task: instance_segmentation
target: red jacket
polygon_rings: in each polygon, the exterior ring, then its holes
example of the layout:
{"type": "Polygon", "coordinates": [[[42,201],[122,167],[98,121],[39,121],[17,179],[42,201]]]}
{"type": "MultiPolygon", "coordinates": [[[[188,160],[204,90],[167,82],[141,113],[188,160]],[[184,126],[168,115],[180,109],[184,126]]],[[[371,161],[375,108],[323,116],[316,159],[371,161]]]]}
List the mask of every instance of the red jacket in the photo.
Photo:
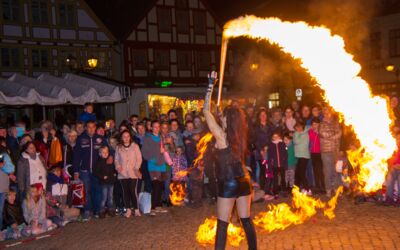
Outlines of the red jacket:
{"type": "Polygon", "coordinates": [[[310,149],[310,153],[319,153],[321,152],[320,143],[320,138],[318,133],[312,129],[310,129],[309,132],[310,149]]]}

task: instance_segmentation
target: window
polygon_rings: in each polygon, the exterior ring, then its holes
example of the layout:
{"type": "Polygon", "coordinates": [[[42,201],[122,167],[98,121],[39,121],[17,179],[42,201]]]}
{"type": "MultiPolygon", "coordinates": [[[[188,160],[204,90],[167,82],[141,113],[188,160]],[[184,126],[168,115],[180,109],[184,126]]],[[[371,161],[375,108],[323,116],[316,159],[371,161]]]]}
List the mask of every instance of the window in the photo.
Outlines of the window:
{"type": "Polygon", "coordinates": [[[98,52],[94,54],[95,56],[98,60],[97,68],[100,69],[105,69],[106,67],[107,58],[106,53],[105,51],[102,51],[98,52]]]}
{"type": "Polygon", "coordinates": [[[48,67],[48,62],[49,60],[48,55],[48,51],[44,49],[33,49],[32,52],[32,66],[35,68],[44,68],[48,67]]]}
{"type": "Polygon", "coordinates": [[[370,46],[371,58],[374,59],[381,59],[381,33],[379,32],[375,32],[370,35],[370,46]]]}
{"type": "Polygon", "coordinates": [[[396,29],[394,30],[390,30],[389,33],[389,53],[390,57],[399,57],[400,55],[400,29],[396,29]]]}
{"type": "Polygon", "coordinates": [[[268,105],[270,109],[275,107],[279,107],[279,102],[280,104],[279,97],[279,92],[277,92],[269,94],[269,98],[268,105]]]}
{"type": "Polygon", "coordinates": [[[169,69],[170,59],[170,51],[168,50],[155,50],[154,57],[154,63],[155,69],[163,70],[167,70],[169,69]]]}
{"type": "Polygon", "coordinates": [[[32,14],[32,20],[34,24],[48,24],[48,10],[47,1],[39,0],[32,0],[32,6],[31,4],[32,14]]]}
{"type": "Polygon", "coordinates": [[[60,3],[59,6],[59,24],[63,26],[74,26],[75,22],[75,9],[73,3],[60,3]]]}
{"type": "Polygon", "coordinates": [[[178,33],[188,34],[190,30],[190,22],[189,11],[185,10],[176,10],[175,15],[176,13],[176,28],[178,33]]]}
{"type": "Polygon", "coordinates": [[[190,51],[177,51],[177,65],[179,70],[191,70],[192,66],[192,52],[190,51]]]}
{"type": "Polygon", "coordinates": [[[211,64],[211,59],[210,52],[208,51],[199,51],[201,52],[197,52],[197,68],[200,70],[210,70],[211,64]]]}
{"type": "Polygon", "coordinates": [[[157,8],[157,14],[158,22],[159,32],[166,33],[171,33],[172,31],[172,22],[171,9],[169,8],[157,8]]]}
{"type": "Polygon", "coordinates": [[[133,50],[132,51],[132,56],[134,69],[147,69],[148,67],[148,59],[147,50],[145,49],[135,49],[133,50]]]}
{"type": "Polygon", "coordinates": [[[188,0],[176,0],[175,3],[176,8],[183,9],[187,9],[188,7],[188,0]]]}
{"type": "Polygon", "coordinates": [[[4,21],[19,22],[20,20],[20,4],[19,0],[2,0],[2,13],[3,19],[4,21]]]}
{"type": "Polygon", "coordinates": [[[201,11],[195,11],[194,10],[193,15],[194,33],[200,35],[205,35],[206,33],[206,16],[205,12],[201,11]]]}
{"type": "Polygon", "coordinates": [[[1,67],[8,68],[18,68],[20,65],[20,52],[18,48],[1,48],[1,67]]]}

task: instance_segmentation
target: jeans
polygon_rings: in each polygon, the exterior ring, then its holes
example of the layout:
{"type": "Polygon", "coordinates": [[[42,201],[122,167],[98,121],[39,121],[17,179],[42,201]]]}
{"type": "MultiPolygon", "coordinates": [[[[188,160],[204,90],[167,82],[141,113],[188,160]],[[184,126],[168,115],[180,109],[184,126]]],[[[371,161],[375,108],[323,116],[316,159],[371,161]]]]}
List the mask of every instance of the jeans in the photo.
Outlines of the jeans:
{"type": "Polygon", "coordinates": [[[311,155],[313,168],[315,184],[315,188],[319,191],[323,191],[325,188],[324,179],[323,166],[322,162],[321,155],[320,153],[312,153],[311,155]]]}
{"type": "Polygon", "coordinates": [[[307,165],[309,161],[309,159],[305,158],[298,158],[297,164],[295,172],[295,184],[300,188],[308,190],[310,188],[309,185],[306,175],[307,165]]]}
{"type": "Polygon", "coordinates": [[[314,179],[314,173],[315,175],[313,168],[314,162],[311,161],[313,160],[309,160],[307,165],[306,172],[306,177],[310,187],[311,187],[315,186],[314,179]]]}
{"type": "Polygon", "coordinates": [[[106,206],[108,209],[112,209],[113,207],[113,196],[114,184],[103,184],[102,186],[101,184],[102,192],[102,197],[100,207],[101,210],[104,210],[106,206]]]}
{"type": "Polygon", "coordinates": [[[396,169],[392,168],[394,169],[390,169],[387,175],[387,179],[386,182],[387,186],[386,191],[386,199],[390,199],[393,200],[394,192],[394,186],[396,182],[396,179],[400,184],[400,169],[396,169]]]}
{"type": "Polygon", "coordinates": [[[337,152],[324,152],[320,154],[322,159],[323,165],[323,169],[325,186],[325,190],[328,192],[335,190],[338,186],[338,175],[336,171],[337,152]]]}
{"type": "Polygon", "coordinates": [[[164,192],[162,198],[164,201],[168,201],[169,200],[170,192],[170,188],[169,188],[171,181],[171,171],[167,171],[166,174],[167,178],[164,183],[164,192]]]}
{"type": "Polygon", "coordinates": [[[0,193],[0,231],[2,230],[3,226],[3,213],[4,205],[5,201],[6,193],[0,193]]]}
{"type": "Polygon", "coordinates": [[[84,184],[85,190],[85,196],[86,200],[85,204],[84,209],[86,215],[90,213],[92,211],[93,211],[95,215],[100,213],[100,206],[102,195],[102,191],[100,183],[97,177],[96,177],[91,173],[88,171],[80,171],[80,178],[84,184]]]}
{"type": "Polygon", "coordinates": [[[152,192],[152,182],[150,174],[148,170],[147,161],[143,159],[142,165],[141,166],[141,170],[143,178],[144,186],[144,191],[150,193],[152,192]]]}

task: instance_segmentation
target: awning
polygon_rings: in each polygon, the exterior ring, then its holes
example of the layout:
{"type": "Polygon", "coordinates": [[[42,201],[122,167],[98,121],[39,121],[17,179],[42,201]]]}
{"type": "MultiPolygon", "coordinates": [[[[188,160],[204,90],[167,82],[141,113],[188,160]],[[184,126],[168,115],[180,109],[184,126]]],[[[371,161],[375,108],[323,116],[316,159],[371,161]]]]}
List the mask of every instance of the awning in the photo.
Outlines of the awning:
{"type": "Polygon", "coordinates": [[[56,77],[46,74],[40,75],[37,79],[28,77],[20,74],[14,74],[8,79],[0,79],[0,104],[7,105],[29,105],[33,104],[48,105],[75,104],[82,105],[88,102],[101,103],[109,103],[121,101],[122,97],[119,86],[115,86],[111,84],[72,74],[68,74],[63,78],[56,77]]]}

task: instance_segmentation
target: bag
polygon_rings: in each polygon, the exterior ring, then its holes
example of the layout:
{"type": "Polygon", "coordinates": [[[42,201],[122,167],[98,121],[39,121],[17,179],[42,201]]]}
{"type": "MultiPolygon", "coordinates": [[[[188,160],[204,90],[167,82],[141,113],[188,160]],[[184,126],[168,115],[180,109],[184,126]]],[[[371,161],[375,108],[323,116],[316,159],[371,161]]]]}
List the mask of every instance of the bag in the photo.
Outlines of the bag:
{"type": "Polygon", "coordinates": [[[140,211],[144,214],[147,214],[151,212],[151,194],[147,192],[142,192],[140,193],[139,194],[139,207],[140,211]]]}
{"type": "Polygon", "coordinates": [[[85,204],[85,188],[83,183],[81,182],[71,183],[72,201],[72,206],[75,207],[83,207],[85,204]]]}
{"type": "Polygon", "coordinates": [[[51,143],[49,157],[49,163],[52,165],[57,165],[58,163],[62,162],[62,153],[61,146],[60,142],[58,138],[54,138],[51,143]]]}
{"type": "Polygon", "coordinates": [[[52,185],[52,196],[66,196],[68,193],[68,185],[66,184],[62,184],[59,183],[52,185]]]}

